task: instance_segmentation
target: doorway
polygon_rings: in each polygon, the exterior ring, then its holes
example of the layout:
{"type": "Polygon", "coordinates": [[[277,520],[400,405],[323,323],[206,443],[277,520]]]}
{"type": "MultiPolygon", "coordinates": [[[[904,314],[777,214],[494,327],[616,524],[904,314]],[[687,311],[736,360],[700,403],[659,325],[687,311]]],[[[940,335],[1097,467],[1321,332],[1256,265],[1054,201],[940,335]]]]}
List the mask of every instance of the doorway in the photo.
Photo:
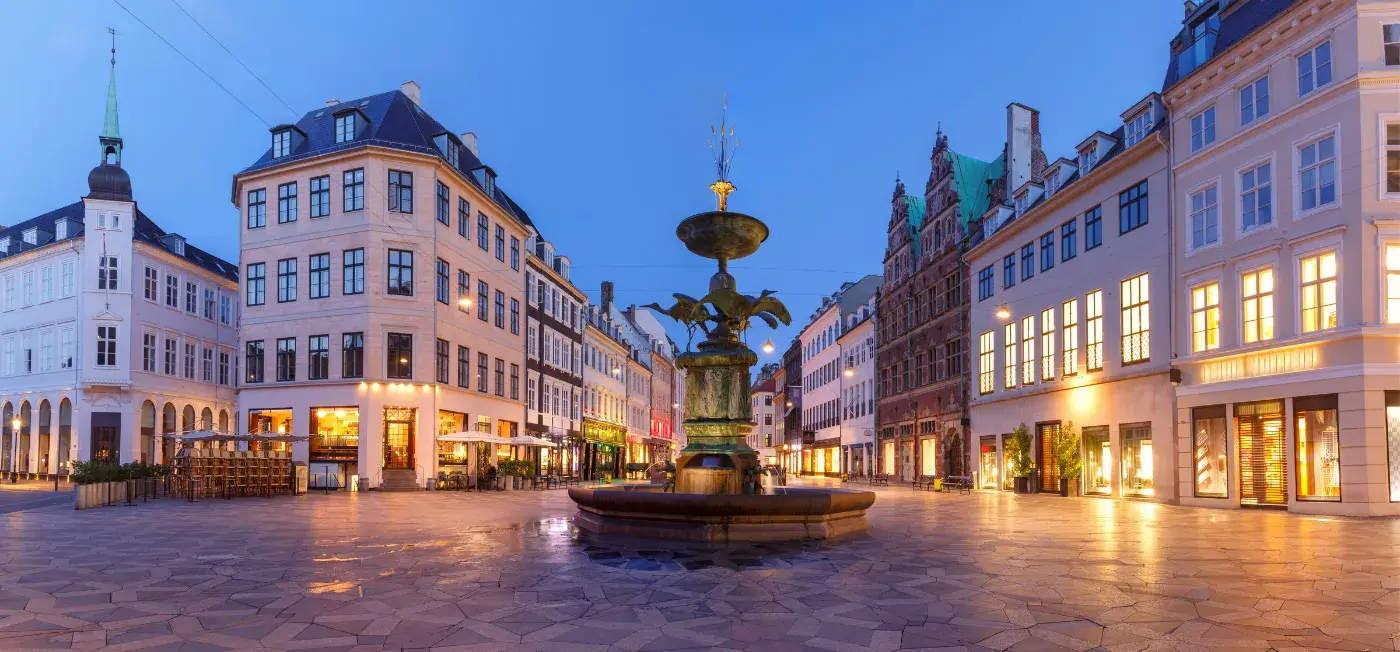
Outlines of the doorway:
{"type": "Polygon", "coordinates": [[[1245,505],[1286,505],[1287,462],[1285,455],[1285,442],[1283,401],[1276,400],[1235,405],[1235,423],[1239,438],[1241,503],[1245,505]]]}
{"type": "Polygon", "coordinates": [[[91,418],[91,428],[90,439],[92,460],[112,464],[120,464],[121,420],[121,415],[117,413],[92,413],[91,418]]]}
{"type": "Polygon", "coordinates": [[[411,409],[386,408],[385,413],[383,446],[384,469],[414,469],[414,438],[415,411],[411,409]]]}
{"type": "Polygon", "coordinates": [[[1059,476],[1058,461],[1055,455],[1054,448],[1059,435],[1060,422],[1038,423],[1036,427],[1038,441],[1036,466],[1040,471],[1040,492],[1059,493],[1059,476]]]}

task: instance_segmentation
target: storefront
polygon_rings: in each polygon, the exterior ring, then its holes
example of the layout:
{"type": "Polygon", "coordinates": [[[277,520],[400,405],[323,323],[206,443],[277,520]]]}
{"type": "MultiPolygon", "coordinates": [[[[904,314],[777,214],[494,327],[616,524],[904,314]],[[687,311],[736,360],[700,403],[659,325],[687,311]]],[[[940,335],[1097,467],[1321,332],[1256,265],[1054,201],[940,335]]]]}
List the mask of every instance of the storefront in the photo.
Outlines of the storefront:
{"type": "Polygon", "coordinates": [[[804,454],[809,454],[809,468],[808,473],[833,477],[841,475],[840,438],[831,438],[829,439],[815,441],[810,448],[804,449],[804,454]]]}
{"type": "Polygon", "coordinates": [[[625,426],[585,418],[582,420],[584,448],[580,462],[583,476],[588,479],[612,479],[621,477],[623,460],[627,450],[627,431],[625,426]]]}
{"type": "Polygon", "coordinates": [[[327,406],[310,408],[309,469],[309,486],[313,488],[346,488],[351,486],[353,478],[358,475],[360,416],[358,406],[327,406]]]}
{"type": "Polygon", "coordinates": [[[1109,426],[1099,426],[1083,427],[1081,434],[1084,456],[1081,476],[1083,483],[1082,491],[1086,495],[1107,497],[1112,495],[1113,457],[1110,440],[1109,426]]]}
{"type": "Polygon", "coordinates": [[[1034,432],[1035,436],[1032,446],[1036,470],[1036,475],[1039,479],[1039,492],[1059,493],[1059,465],[1054,450],[1060,431],[1061,424],[1057,422],[1044,422],[1036,424],[1034,432]]]}
{"type": "Polygon", "coordinates": [[[1000,460],[998,444],[996,435],[984,435],[980,437],[978,464],[979,474],[979,489],[996,490],[999,486],[999,478],[1000,460]]]}
{"type": "MultiPolygon", "coordinates": [[[[919,422],[918,427],[918,454],[916,459],[917,475],[922,476],[937,476],[943,474],[940,468],[940,439],[938,433],[936,420],[930,419],[919,422]]],[[[908,479],[913,480],[913,473],[908,479]]]]}

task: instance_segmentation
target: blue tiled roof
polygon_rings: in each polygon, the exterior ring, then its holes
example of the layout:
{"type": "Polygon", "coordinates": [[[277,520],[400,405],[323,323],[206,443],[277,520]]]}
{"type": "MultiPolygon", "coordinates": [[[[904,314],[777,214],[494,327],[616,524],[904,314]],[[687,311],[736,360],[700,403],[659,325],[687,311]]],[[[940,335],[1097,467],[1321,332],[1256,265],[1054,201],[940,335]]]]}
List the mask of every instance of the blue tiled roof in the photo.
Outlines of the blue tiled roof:
{"type": "MultiPolygon", "coordinates": [[[[271,144],[259,159],[241,172],[248,173],[304,160],[316,156],[368,146],[376,146],[427,155],[443,156],[432,139],[442,133],[456,135],[438,122],[399,89],[306,112],[293,126],[306,135],[295,146],[290,155],[273,160],[271,144]],[[364,115],[366,124],[355,140],[336,143],[334,130],[335,116],[354,109],[364,115]]],[[[534,226],[526,212],[496,185],[493,200],[524,225],[534,226]]],[[[463,146],[456,168],[480,189],[481,183],[472,172],[485,164],[463,146]]]]}
{"type": "MultiPolygon", "coordinates": [[[[61,219],[68,219],[71,225],[64,241],[80,238],[84,235],[83,223],[85,212],[84,204],[81,200],[0,230],[0,238],[10,237],[10,255],[51,245],[59,240],[53,240],[56,222],[61,219]],[[46,233],[49,240],[31,244],[23,242],[22,232],[35,227],[46,233]]],[[[215,274],[235,282],[239,280],[238,267],[188,243],[184,247],[184,259],[215,274]]],[[[137,208],[134,235],[135,240],[160,248],[173,255],[179,255],[169,250],[161,238],[168,234],[137,208]]]]}

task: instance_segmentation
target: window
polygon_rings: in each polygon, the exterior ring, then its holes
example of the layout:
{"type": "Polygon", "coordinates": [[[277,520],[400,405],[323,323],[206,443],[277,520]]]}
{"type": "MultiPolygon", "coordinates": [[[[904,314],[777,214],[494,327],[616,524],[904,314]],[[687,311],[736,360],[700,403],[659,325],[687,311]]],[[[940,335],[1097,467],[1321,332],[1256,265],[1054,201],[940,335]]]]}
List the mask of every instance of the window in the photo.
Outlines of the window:
{"type": "Polygon", "coordinates": [[[297,182],[282,184],[278,186],[278,222],[283,224],[297,221],[297,182]]]}
{"type": "Polygon", "coordinates": [[[342,378],[363,378],[364,337],[362,332],[343,333],[342,340],[342,378]]]}
{"type": "Polygon", "coordinates": [[[412,379],[412,334],[388,333],[387,362],[387,377],[397,379],[412,379]]]}
{"type": "Polygon", "coordinates": [[[1306,333],[1333,328],[1337,326],[1337,269],[1335,251],[1303,257],[1300,261],[1300,289],[1302,308],[1302,331],[1306,333]]]}
{"type": "Polygon", "coordinates": [[[364,205],[364,171],[361,167],[353,170],[348,170],[343,173],[343,212],[349,212],[362,210],[364,205]]]}
{"type": "Polygon", "coordinates": [[[527,356],[531,359],[538,359],[539,355],[538,350],[538,333],[535,323],[531,322],[528,327],[527,342],[527,356]]]}
{"type": "Polygon", "coordinates": [[[489,246],[489,225],[487,216],[485,214],[478,212],[477,219],[477,225],[478,245],[483,250],[488,250],[489,246]]]}
{"type": "Polygon", "coordinates": [[[1145,138],[1153,125],[1152,109],[1149,107],[1138,114],[1125,125],[1125,148],[1131,146],[1145,138]]]}
{"type": "Polygon", "coordinates": [[[195,379],[195,364],[196,348],[195,344],[186,342],[184,346],[183,371],[183,376],[187,379],[195,379]]]}
{"type": "Polygon", "coordinates": [[[1249,124],[1255,120],[1266,116],[1269,112],[1269,78],[1265,76],[1246,86],[1240,90],[1239,97],[1241,116],[1240,122],[1241,126],[1249,124]]]}
{"type": "Polygon", "coordinates": [[[450,189],[440,181],[436,183],[436,218],[441,224],[451,226],[450,207],[450,189]]]}
{"type": "Polygon", "coordinates": [[[1247,232],[1259,227],[1266,226],[1272,223],[1272,203],[1271,199],[1272,181],[1270,163],[1265,163],[1241,173],[1241,231],[1247,232]]]}
{"type": "Polygon", "coordinates": [[[449,383],[449,357],[450,345],[446,340],[438,338],[435,344],[436,380],[439,383],[445,384],[449,383]]]}
{"type": "Polygon", "coordinates": [[[1013,319],[1012,323],[1004,325],[1004,338],[1003,384],[1004,388],[1009,389],[1016,387],[1018,371],[1017,358],[1017,347],[1018,343],[1016,323],[1013,319]]]}
{"type": "Polygon", "coordinates": [[[246,343],[245,358],[246,383],[262,383],[264,379],[264,346],[263,341],[251,341],[246,343]]]}
{"type": "Polygon", "coordinates": [[[961,375],[963,363],[962,354],[962,342],[960,338],[952,338],[945,345],[945,367],[944,372],[941,378],[946,378],[961,375]]]}
{"type": "Polygon", "coordinates": [[[1400,323],[1400,245],[1388,244],[1385,250],[1385,288],[1386,296],[1385,315],[1386,323],[1400,323]]]}
{"type": "Polygon", "coordinates": [[[1315,90],[1329,84],[1332,79],[1330,48],[1330,41],[1326,41],[1297,57],[1298,83],[1298,97],[1303,97],[1315,90]]]}
{"type": "MultiPolygon", "coordinates": [[[[99,256],[98,290],[118,290],[118,259],[114,256],[99,256]]],[[[25,273],[25,305],[32,303],[32,278],[29,273],[25,273]]]]}
{"type": "Polygon", "coordinates": [[[276,380],[282,382],[295,381],[296,373],[296,355],[295,338],[278,338],[276,342],[276,380]]]}
{"type": "Polygon", "coordinates": [[[1102,290],[1093,290],[1086,297],[1086,366],[1088,371],[1095,371],[1103,369],[1103,363],[1102,290]]]}
{"type": "Polygon", "coordinates": [[[230,297],[220,294],[219,298],[220,314],[220,323],[227,325],[231,325],[232,310],[230,297]]]}
{"type": "Polygon", "coordinates": [[[478,353],[477,364],[477,391],[484,393],[488,393],[489,357],[486,353],[478,353]]]}
{"type": "Polygon", "coordinates": [[[437,301],[445,305],[449,302],[449,282],[450,266],[445,260],[439,259],[436,262],[435,297],[437,301]]]}
{"type": "Polygon", "coordinates": [[[1148,223],[1148,182],[1144,180],[1138,184],[1121,192],[1119,196],[1120,206],[1120,235],[1136,229],[1148,223]]]}
{"type": "Polygon", "coordinates": [[[40,297],[40,301],[46,302],[52,300],[53,296],[53,272],[52,267],[45,267],[41,270],[40,297]]]}
{"type": "Polygon", "coordinates": [[[389,192],[388,199],[388,210],[392,212],[413,213],[413,181],[411,172],[392,170],[388,170],[388,177],[389,192]]]}
{"type": "Polygon", "coordinates": [[[470,370],[470,351],[468,347],[458,345],[457,350],[457,385],[462,388],[469,388],[470,370]]]}
{"type": "Polygon", "coordinates": [[[1071,260],[1077,256],[1077,244],[1078,220],[1071,220],[1062,224],[1060,229],[1061,247],[1061,262],[1071,260]]]}
{"type": "Polygon", "coordinates": [[[459,197],[458,206],[458,218],[457,229],[459,236],[465,239],[470,239],[470,227],[469,223],[470,209],[469,202],[464,198],[459,197]]]}
{"type": "Polygon", "coordinates": [[[498,396],[505,396],[505,376],[504,361],[497,357],[494,361],[494,394],[498,396]]]}
{"type": "MultiPolygon", "coordinates": [[[[510,377],[509,398],[512,400],[519,400],[520,396],[519,387],[519,371],[520,369],[518,364],[512,363],[510,366],[510,377]]],[[[570,405],[576,405],[577,396],[570,397],[570,405]]]]}
{"type": "Polygon", "coordinates": [[[489,288],[486,282],[478,280],[478,320],[485,322],[489,320],[489,288]]]}
{"type": "Polygon", "coordinates": [[[340,143],[352,141],[356,134],[356,112],[352,111],[335,117],[335,142],[340,143]]]}
{"type": "Polygon", "coordinates": [[[343,294],[348,295],[363,294],[365,285],[364,264],[364,249],[343,250],[343,294]]]}
{"type": "Polygon", "coordinates": [[[388,280],[387,291],[388,295],[405,296],[413,296],[413,253],[406,250],[388,249],[388,280]]]}
{"type": "Polygon", "coordinates": [[[247,273],[245,281],[247,288],[246,297],[248,306],[256,306],[265,304],[265,263],[257,263],[247,265],[247,273]]]}
{"type": "Polygon", "coordinates": [[[1400,65],[1400,24],[1388,24],[1383,26],[1383,44],[1385,65],[1390,66],[1400,65]]]}
{"type": "Polygon", "coordinates": [[[1043,309],[1040,316],[1041,322],[1041,338],[1040,342],[1041,358],[1041,381],[1053,381],[1055,373],[1055,332],[1056,324],[1054,307],[1043,309]]]}
{"type": "Polygon", "coordinates": [[[65,369],[73,367],[74,344],[73,337],[74,333],[71,328],[60,331],[60,354],[59,367],[65,369]]]}
{"type": "MultiPolygon", "coordinates": [[[[23,295],[22,302],[24,306],[29,306],[33,304],[34,300],[34,280],[32,271],[24,271],[22,275],[22,281],[23,295]]],[[[99,257],[99,289],[105,289],[106,285],[106,277],[107,257],[99,257]]]]}
{"type": "Polygon", "coordinates": [[[97,326],[97,349],[96,364],[100,367],[114,367],[118,364],[117,353],[117,326],[97,326]]]}
{"type": "Polygon", "coordinates": [[[265,189],[256,189],[248,192],[247,225],[249,229],[265,227],[266,223],[266,193],[265,189]]]}
{"type": "Polygon", "coordinates": [[[1096,162],[1097,158],[1097,141],[1092,141],[1079,152],[1078,163],[1079,173],[1081,177],[1088,173],[1088,172],[1096,162]]]}
{"type": "Polygon", "coordinates": [[[206,287],[203,294],[203,317],[208,320],[214,320],[215,302],[215,290],[206,287]]]}
{"type": "Polygon", "coordinates": [[[230,373],[230,352],[221,350],[219,353],[218,384],[226,386],[229,384],[230,373]]]}
{"type": "Polygon", "coordinates": [[[1040,238],[1040,270],[1042,273],[1052,268],[1055,263],[1054,234],[1053,230],[1044,234],[1040,238]]]}
{"type": "Polygon", "coordinates": [[[167,335],[164,344],[164,373],[169,376],[175,376],[177,373],[177,355],[178,343],[176,339],[167,335]]]}
{"type": "Polygon", "coordinates": [[[1307,211],[1336,202],[1335,175],[1335,137],[1330,135],[1299,147],[1299,172],[1300,210],[1307,211]]]}
{"type": "Polygon", "coordinates": [[[1015,276],[1016,270],[1016,261],[1015,254],[1009,254],[1003,258],[1003,288],[1009,288],[1014,287],[1016,280],[1015,276]]]}
{"type": "Polygon", "coordinates": [[[994,284],[993,268],[989,265],[980,270],[978,274],[978,285],[979,301],[988,299],[993,296],[994,284]]]}
{"type": "Polygon", "coordinates": [[[1102,213],[1101,206],[1096,206],[1085,213],[1085,242],[1084,249],[1087,251],[1096,248],[1102,244],[1102,213]]]}
{"type": "Polygon", "coordinates": [[[1021,320],[1022,349],[1021,354],[1021,384],[1026,385],[1034,384],[1036,363],[1035,350],[1035,315],[1028,315],[1021,320]]]}
{"type": "Polygon", "coordinates": [[[1034,247],[1034,242],[1023,245],[1021,249],[1021,280],[1027,280],[1033,277],[1035,272],[1034,247]]]}
{"type": "Polygon", "coordinates": [[[198,288],[198,284],[192,281],[185,282],[185,311],[191,314],[197,314],[198,310],[198,301],[199,295],[198,288]]]}
{"type": "Polygon", "coordinates": [[[1195,288],[1191,291],[1191,310],[1192,352],[1201,352],[1219,348],[1219,327],[1220,315],[1218,283],[1211,283],[1195,288]]]}
{"type": "Polygon", "coordinates": [[[510,241],[510,261],[511,269],[515,271],[520,271],[520,241],[516,236],[511,236],[510,241]]]}
{"type": "Polygon", "coordinates": [[[510,333],[517,336],[519,333],[520,303],[518,299],[512,298],[510,301],[510,333]]]}
{"type": "Polygon", "coordinates": [[[283,129],[272,134],[272,159],[284,157],[291,153],[291,132],[287,129],[283,129]]]}
{"type": "Polygon", "coordinates": [[[329,270],[329,253],[313,254],[309,257],[310,285],[309,295],[311,299],[328,298],[330,281],[329,270]]]}
{"type": "Polygon", "coordinates": [[[1298,500],[1317,501],[1340,501],[1340,455],[1347,454],[1339,439],[1338,405],[1337,396],[1331,395],[1294,398],[1296,482],[1298,500]]]}
{"type": "MultiPolygon", "coordinates": [[[[61,264],[61,297],[71,297],[74,293],[74,283],[75,263],[72,261],[66,261],[61,264]]],[[[154,300],[154,295],[151,299],[154,300]]]]}
{"type": "Polygon", "coordinates": [[[1192,233],[1192,249],[1199,249],[1209,245],[1219,244],[1218,192],[1214,185],[1190,195],[1190,214],[1192,233]]]}
{"type": "MultiPolygon", "coordinates": [[[[310,217],[314,218],[323,217],[329,215],[329,210],[330,176],[313,177],[310,181],[311,201],[311,212],[310,217]]],[[[293,219],[295,219],[295,213],[293,213],[293,219]]],[[[292,209],[295,210],[295,204],[292,209]]]]}
{"type": "Polygon", "coordinates": [[[1145,273],[1120,282],[1122,346],[1122,360],[1124,364],[1147,361],[1150,357],[1149,276],[1145,273]]]}
{"type": "Polygon", "coordinates": [[[1215,107],[1211,106],[1190,119],[1190,151],[1194,153],[1215,141],[1216,133],[1215,107]]]}
{"type": "Polygon", "coordinates": [[[278,303],[292,302],[296,300],[297,290],[297,259],[284,259],[278,261],[278,303]]]}
{"type": "Polygon", "coordinates": [[[142,368],[143,371],[152,373],[156,372],[157,364],[157,336],[152,333],[143,333],[142,368]]]}
{"type": "Polygon", "coordinates": [[[505,262],[505,246],[504,227],[498,224],[495,228],[495,256],[498,261],[505,262]]]}
{"type": "Polygon", "coordinates": [[[470,274],[464,270],[458,270],[457,287],[458,307],[461,312],[466,313],[470,313],[470,274]]]}
{"type": "Polygon", "coordinates": [[[495,327],[505,329],[505,305],[504,294],[501,290],[496,290],[494,296],[494,307],[495,327]]]}
{"type": "Polygon", "coordinates": [[[329,368],[329,335],[313,335],[308,337],[308,380],[324,380],[328,378],[329,368]]]}
{"type": "Polygon", "coordinates": [[[1274,282],[1272,268],[1266,268],[1241,275],[1243,339],[1246,344],[1274,339],[1274,306],[1273,302],[1274,282]]]}
{"type": "Polygon", "coordinates": [[[1076,298],[1062,303],[1062,339],[1063,353],[1062,376],[1069,376],[1076,375],[1078,371],[1079,337],[1078,312],[1078,302],[1076,298]]]}

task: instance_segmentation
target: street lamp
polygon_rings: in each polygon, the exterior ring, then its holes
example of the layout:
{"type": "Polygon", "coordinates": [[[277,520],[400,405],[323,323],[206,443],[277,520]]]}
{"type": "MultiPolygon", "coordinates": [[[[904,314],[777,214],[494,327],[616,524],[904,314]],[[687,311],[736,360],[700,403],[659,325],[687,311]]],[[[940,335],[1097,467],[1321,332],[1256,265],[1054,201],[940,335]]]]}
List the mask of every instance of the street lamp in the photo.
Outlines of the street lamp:
{"type": "Polygon", "coordinates": [[[769,339],[764,342],[761,347],[763,353],[767,355],[773,353],[775,349],[773,342],[769,339]]]}
{"type": "Polygon", "coordinates": [[[994,314],[998,319],[1005,320],[1010,318],[1012,313],[1006,304],[1001,304],[996,310],[994,314]]]}
{"type": "Polygon", "coordinates": [[[458,302],[459,306],[464,309],[470,309],[472,304],[472,300],[468,297],[462,297],[458,302]]]}

